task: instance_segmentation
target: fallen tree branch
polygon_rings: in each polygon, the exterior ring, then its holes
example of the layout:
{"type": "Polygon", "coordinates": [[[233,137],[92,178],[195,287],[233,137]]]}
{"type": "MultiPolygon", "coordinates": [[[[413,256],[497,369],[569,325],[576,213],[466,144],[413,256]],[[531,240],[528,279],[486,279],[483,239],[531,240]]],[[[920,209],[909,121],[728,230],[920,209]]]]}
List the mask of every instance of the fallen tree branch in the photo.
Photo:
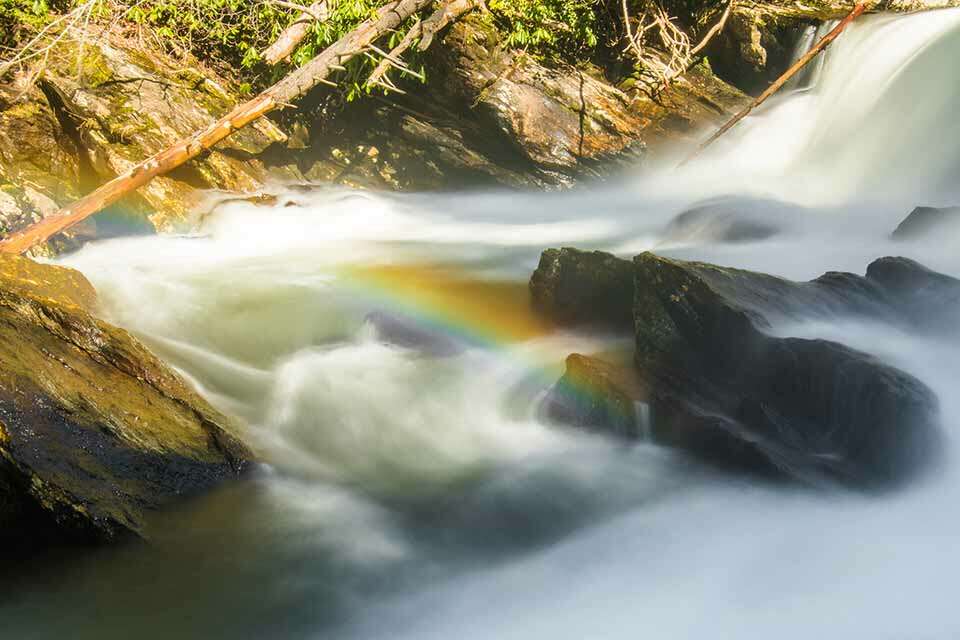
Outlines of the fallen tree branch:
{"type": "Polygon", "coordinates": [[[682,167],[697,157],[705,150],[758,107],[779,91],[787,82],[834,42],[854,20],[863,14],[867,8],[865,3],[859,2],[854,8],[834,29],[823,38],[781,76],[765,91],[749,105],[737,114],[702,144],[678,166],[682,167]]]}
{"type": "MultiPolygon", "coordinates": [[[[209,149],[235,131],[253,122],[271,111],[288,105],[314,87],[326,81],[326,77],[351,59],[367,50],[372,43],[402,25],[407,19],[432,5],[435,0],[393,0],[378,10],[375,16],[366,21],[325,50],[305,65],[289,74],[267,90],[251,100],[238,106],[228,114],[205,129],[179,142],[135,166],[69,206],[0,242],[0,252],[21,253],[78,223],[160,176],[196,157],[205,150],[209,149]]],[[[463,0],[451,0],[455,4],[463,0]]]]}
{"type": "Polygon", "coordinates": [[[726,8],[717,24],[709,30],[699,44],[694,47],[690,53],[691,57],[697,56],[712,40],[715,36],[721,33],[730,17],[734,8],[736,0],[729,0],[726,8]]]}
{"type": "Polygon", "coordinates": [[[306,36],[313,22],[323,22],[329,18],[329,6],[327,0],[320,0],[307,7],[299,7],[303,10],[296,20],[281,33],[273,44],[262,52],[262,56],[268,64],[273,65],[289,57],[306,36]]]}
{"type": "Polygon", "coordinates": [[[379,86],[385,90],[404,93],[391,84],[386,76],[391,67],[395,67],[404,72],[412,72],[404,63],[397,64],[403,54],[419,39],[418,50],[424,51],[431,46],[434,36],[451,23],[477,8],[487,9],[481,0],[453,0],[446,3],[423,21],[419,21],[407,32],[398,45],[391,50],[388,54],[384,54],[381,61],[370,75],[367,83],[368,87],[379,86]]]}

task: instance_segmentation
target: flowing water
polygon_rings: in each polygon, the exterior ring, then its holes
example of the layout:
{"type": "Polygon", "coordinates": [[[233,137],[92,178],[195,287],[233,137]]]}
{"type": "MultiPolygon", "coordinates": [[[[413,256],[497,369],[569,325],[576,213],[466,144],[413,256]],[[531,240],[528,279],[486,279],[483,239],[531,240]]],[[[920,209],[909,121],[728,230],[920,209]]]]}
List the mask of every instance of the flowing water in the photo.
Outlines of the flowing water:
{"type": "MultiPolygon", "coordinates": [[[[882,255],[906,255],[959,277],[958,230],[921,243],[891,243],[889,233],[916,204],[960,204],[960,83],[960,11],[947,11],[900,18],[865,18],[837,43],[818,74],[764,108],[685,170],[656,169],[564,193],[369,194],[330,189],[291,192],[273,209],[236,202],[223,208],[193,237],[134,237],[97,243],[63,260],[93,280],[112,320],[133,331],[187,376],[218,407],[241,418],[267,464],[251,478],[155,519],[150,548],[125,548],[46,568],[0,600],[2,638],[345,638],[551,638],[811,638],[945,640],[960,637],[954,590],[960,570],[960,475],[954,463],[915,487],[884,497],[771,486],[706,469],[677,453],[644,443],[631,446],[547,425],[537,416],[538,401],[561,372],[563,357],[572,352],[623,354],[631,345],[624,337],[557,332],[529,312],[525,285],[543,247],[565,245],[604,249],[628,256],[646,250],[808,279],[828,270],[862,271],[882,255]],[[710,228],[666,230],[676,213],[718,196],[728,206],[783,229],[771,239],[734,244],[721,242],[710,228]]],[[[960,340],[921,338],[881,324],[818,320],[773,328],[783,335],[827,337],[878,355],[919,377],[939,394],[949,443],[960,426],[960,340]]]]}

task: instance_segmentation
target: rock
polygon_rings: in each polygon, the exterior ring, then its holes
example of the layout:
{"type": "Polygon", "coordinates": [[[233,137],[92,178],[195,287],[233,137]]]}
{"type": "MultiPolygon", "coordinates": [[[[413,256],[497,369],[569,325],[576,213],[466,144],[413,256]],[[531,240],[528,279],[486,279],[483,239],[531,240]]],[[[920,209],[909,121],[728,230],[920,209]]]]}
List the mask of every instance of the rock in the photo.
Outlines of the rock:
{"type": "Polygon", "coordinates": [[[816,24],[829,12],[807,12],[798,7],[796,11],[768,11],[766,6],[738,5],[729,19],[728,27],[709,45],[708,52],[712,66],[720,77],[751,94],[758,94],[783,73],[791,64],[796,45],[805,29],[816,24]]]}
{"type": "MultiPolygon", "coordinates": [[[[0,86],[0,188],[18,203],[19,215],[8,211],[0,221],[0,233],[11,232],[51,213],[173,143],[205,127],[232,109],[238,100],[217,77],[192,70],[201,66],[174,60],[160,51],[136,49],[117,33],[104,31],[93,38],[68,37],[52,51],[38,85],[29,87],[21,78],[0,86]],[[75,47],[85,42],[82,57],[75,47]]],[[[287,140],[283,133],[264,118],[253,125],[237,132],[203,157],[155,180],[113,209],[113,214],[139,226],[148,217],[153,228],[166,231],[185,225],[202,189],[220,189],[236,192],[257,190],[272,174],[258,157],[273,143],[287,140]]],[[[282,178],[296,178],[295,174],[279,168],[273,173],[282,178]]]]}
{"type": "MultiPolygon", "coordinates": [[[[913,377],[860,352],[827,341],[772,337],[760,331],[764,318],[758,293],[769,284],[774,298],[782,298],[770,308],[783,309],[790,286],[776,278],[666,259],[647,253],[636,257],[635,319],[636,323],[636,362],[640,375],[651,391],[654,437],[659,441],[693,451],[714,463],[813,482],[837,481],[866,489],[893,486],[928,466],[939,450],[938,402],[932,391],[913,377]],[[747,285],[745,291],[736,292],[739,282],[747,285]]],[[[816,282],[796,285],[796,290],[810,296],[810,289],[825,286],[816,282]]]]}
{"type": "MultiPolygon", "coordinates": [[[[737,3],[726,28],[707,48],[707,53],[714,69],[720,77],[748,93],[758,94],[782,74],[792,63],[798,42],[805,29],[847,16],[852,9],[852,3],[839,0],[766,0],[761,2],[737,3]]],[[[908,13],[917,11],[960,6],[960,0],[883,0],[870,4],[870,12],[908,13]]],[[[692,11],[696,16],[699,10],[681,5],[677,10],[682,14],[692,11]]]]}
{"type": "Polygon", "coordinates": [[[630,363],[614,364],[598,358],[573,353],[566,359],[566,370],[563,376],[550,391],[541,406],[541,413],[552,421],[582,429],[606,433],[630,439],[640,438],[643,434],[643,414],[638,409],[647,399],[647,393],[630,363]]]}
{"type": "Polygon", "coordinates": [[[81,274],[69,269],[39,264],[22,257],[0,255],[0,434],[0,536],[6,549],[70,543],[109,542],[145,536],[145,518],[150,511],[210,488],[243,472],[253,456],[232,433],[233,426],[133,337],[95,317],[96,292],[81,274]]]}
{"type": "Polygon", "coordinates": [[[718,198],[697,205],[677,215],[667,226],[663,234],[664,240],[672,242],[708,242],[741,243],[763,240],[778,235],[788,224],[785,218],[796,210],[783,204],[764,200],[749,200],[738,198],[718,198]],[[773,212],[784,211],[782,215],[774,217],[773,212]]]}
{"type": "Polygon", "coordinates": [[[18,77],[8,84],[0,84],[0,236],[19,230],[55,210],[58,204],[80,196],[81,169],[77,155],[77,149],[62,127],[45,95],[36,87],[27,86],[23,78],[18,77]]]}
{"type": "Polygon", "coordinates": [[[917,239],[929,236],[934,232],[941,232],[948,231],[952,226],[954,230],[960,227],[960,207],[943,208],[923,207],[917,207],[899,224],[892,234],[893,240],[906,240],[917,239]]]}
{"type": "MultiPolygon", "coordinates": [[[[218,79],[193,70],[201,66],[176,62],[159,52],[140,52],[111,33],[102,38],[87,38],[79,77],[77,73],[77,51],[67,46],[53,55],[41,85],[64,128],[82,151],[83,157],[99,183],[125,172],[134,165],[210,124],[231,110],[237,101],[218,79]]],[[[153,180],[125,205],[148,217],[157,230],[170,230],[183,226],[197,199],[196,189],[221,189],[235,192],[257,190],[267,178],[266,168],[254,157],[275,142],[285,142],[286,137],[265,118],[256,125],[239,130],[198,161],[190,163],[167,175],[153,180]]]]}
{"type": "Polygon", "coordinates": [[[700,66],[678,81],[656,101],[637,90],[624,91],[611,84],[600,69],[545,65],[525,54],[508,49],[500,33],[481,17],[474,16],[451,27],[437,46],[431,48],[423,64],[430,70],[427,84],[407,83],[405,95],[373,96],[352,102],[345,110],[322,108],[311,103],[317,96],[304,98],[300,111],[322,113],[292,145],[273,147],[257,156],[266,166],[295,174],[294,180],[332,183],[353,188],[416,191],[472,187],[551,188],[565,186],[582,177],[606,177],[673,142],[694,142],[703,128],[718,126],[744,104],[747,97],[700,66]]]}
{"type": "Polygon", "coordinates": [[[910,330],[954,335],[960,319],[960,280],[934,271],[912,260],[901,257],[886,257],[874,261],[867,269],[867,279],[880,286],[888,298],[889,303],[895,307],[901,316],[901,323],[910,330]]]}
{"type": "Polygon", "coordinates": [[[407,349],[414,350],[431,357],[449,357],[463,352],[466,344],[452,335],[441,330],[436,330],[412,318],[393,313],[376,311],[370,313],[364,318],[365,323],[374,328],[377,337],[380,341],[407,349]]]}
{"type": "Polygon", "coordinates": [[[632,330],[633,322],[631,304],[633,296],[633,270],[630,262],[604,252],[586,252],[571,248],[545,250],[529,283],[534,309],[561,325],[591,325],[627,331],[632,330]]]}

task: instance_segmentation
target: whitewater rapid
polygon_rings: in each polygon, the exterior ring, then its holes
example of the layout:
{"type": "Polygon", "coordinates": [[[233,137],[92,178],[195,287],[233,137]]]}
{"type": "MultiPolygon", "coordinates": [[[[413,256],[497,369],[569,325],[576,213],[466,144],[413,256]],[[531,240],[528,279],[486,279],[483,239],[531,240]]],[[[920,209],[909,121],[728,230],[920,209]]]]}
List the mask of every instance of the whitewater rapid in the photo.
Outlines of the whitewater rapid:
{"type": "MultiPolygon", "coordinates": [[[[960,637],[952,584],[960,573],[960,474],[955,463],[923,484],[884,498],[765,485],[712,471],[676,453],[645,443],[630,446],[544,424],[536,407],[571,352],[629,354],[629,338],[546,331],[527,309],[525,285],[542,249],[565,244],[627,255],[649,250],[808,280],[829,269],[860,272],[883,255],[904,255],[960,277],[959,228],[926,242],[893,243],[888,234],[916,204],[960,204],[960,83],[960,10],[898,18],[872,17],[854,26],[835,46],[810,85],[778,98],[681,172],[666,166],[564,193],[373,194],[323,187],[281,193],[281,203],[271,209],[240,202],[224,205],[193,235],[127,238],[98,242],[62,260],[94,281],[106,314],[172,363],[216,405],[246,421],[249,439],[268,462],[256,477],[161,518],[153,526],[154,548],[105,552],[33,585],[0,608],[10,638],[463,638],[633,639],[722,638],[948,640],[960,637]],[[768,240],[728,244],[707,233],[668,233],[668,222],[690,206],[721,197],[748,218],[769,222],[782,231],[768,240]],[[442,340],[443,352],[387,341],[369,314],[401,316],[442,340]]],[[[829,338],[878,355],[922,379],[939,394],[952,458],[960,419],[960,340],[919,338],[880,324],[816,321],[772,328],[783,335],[829,338]]]]}

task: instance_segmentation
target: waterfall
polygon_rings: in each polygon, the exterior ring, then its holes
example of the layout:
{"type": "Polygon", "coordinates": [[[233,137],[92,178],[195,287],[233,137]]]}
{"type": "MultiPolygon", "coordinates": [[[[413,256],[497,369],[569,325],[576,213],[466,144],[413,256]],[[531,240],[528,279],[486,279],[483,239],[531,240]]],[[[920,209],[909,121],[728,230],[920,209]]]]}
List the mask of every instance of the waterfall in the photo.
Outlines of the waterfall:
{"type": "Polygon", "coordinates": [[[950,197],[958,193],[957,178],[960,173],[960,146],[953,143],[960,134],[960,84],[955,82],[956,62],[960,57],[960,10],[916,14],[907,18],[875,17],[855,23],[831,49],[804,81],[812,83],[804,93],[784,93],[719,142],[691,172],[714,171],[716,181],[750,177],[781,197],[812,204],[832,204],[856,198],[882,201],[920,192],[950,197]]]}

